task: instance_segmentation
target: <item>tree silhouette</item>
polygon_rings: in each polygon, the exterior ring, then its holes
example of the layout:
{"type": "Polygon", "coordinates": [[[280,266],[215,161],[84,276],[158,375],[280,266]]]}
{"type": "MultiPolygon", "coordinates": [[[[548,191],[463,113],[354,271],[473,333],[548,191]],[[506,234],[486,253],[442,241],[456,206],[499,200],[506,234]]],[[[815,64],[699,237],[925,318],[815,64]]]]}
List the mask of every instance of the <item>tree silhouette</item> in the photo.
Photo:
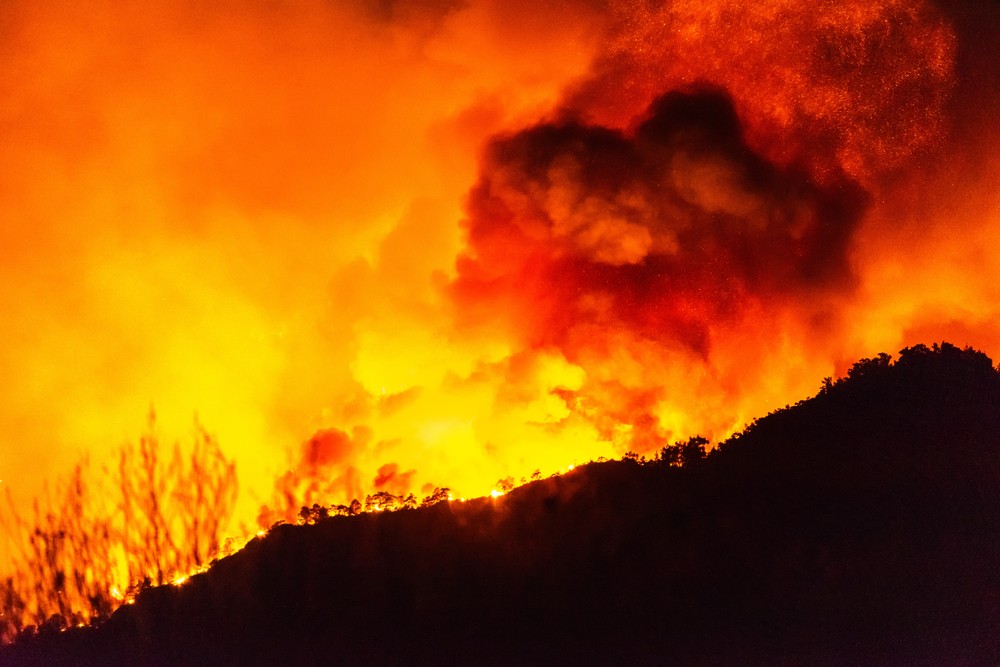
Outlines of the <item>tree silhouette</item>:
{"type": "Polygon", "coordinates": [[[702,461],[706,455],[706,446],[710,443],[707,439],[701,436],[695,436],[690,438],[679,447],[679,457],[682,465],[686,466],[696,464],[702,461]]]}

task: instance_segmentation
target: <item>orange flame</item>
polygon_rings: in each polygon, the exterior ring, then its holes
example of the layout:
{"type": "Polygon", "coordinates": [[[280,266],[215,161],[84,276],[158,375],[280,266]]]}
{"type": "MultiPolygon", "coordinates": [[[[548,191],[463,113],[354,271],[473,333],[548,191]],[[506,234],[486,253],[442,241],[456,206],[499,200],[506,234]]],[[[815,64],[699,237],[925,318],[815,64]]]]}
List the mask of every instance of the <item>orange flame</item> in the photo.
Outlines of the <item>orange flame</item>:
{"type": "Polygon", "coordinates": [[[0,476],[22,506],[84,450],[103,461],[154,401],[165,433],[180,433],[195,411],[237,463],[242,489],[237,524],[293,519],[303,505],[345,503],[376,495],[427,497],[448,485],[461,498],[500,492],[497,480],[530,478],[602,456],[648,451],[695,434],[723,438],[753,417],[814,392],[823,376],[842,374],[855,358],[943,337],[996,354],[1000,336],[1000,260],[989,251],[1000,238],[1000,88],[994,49],[1000,26],[995,3],[891,0],[812,5],[787,0],[648,3],[339,2],[278,5],[36,3],[14,0],[0,19],[0,127],[0,289],[1,327],[0,476]]]}

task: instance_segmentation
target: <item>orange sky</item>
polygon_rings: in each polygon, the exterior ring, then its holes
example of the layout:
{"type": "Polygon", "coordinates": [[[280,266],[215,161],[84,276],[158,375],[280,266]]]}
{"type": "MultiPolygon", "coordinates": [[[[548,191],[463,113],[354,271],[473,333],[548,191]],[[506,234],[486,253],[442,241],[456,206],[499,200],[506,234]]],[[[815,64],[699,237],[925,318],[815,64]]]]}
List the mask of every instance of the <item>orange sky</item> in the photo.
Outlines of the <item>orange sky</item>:
{"type": "MultiPolygon", "coordinates": [[[[168,438],[187,438],[195,414],[237,461],[242,487],[241,518],[251,523],[279,477],[298,461],[300,445],[322,428],[344,433],[335,454],[314,469],[334,495],[369,491],[383,465],[397,465],[399,489],[447,484],[480,495],[499,477],[523,475],[698,433],[721,438],[752,417],[805,396],[858,357],[943,338],[1000,356],[1000,258],[1000,150],[997,10],[985,1],[944,9],[922,0],[851,1],[829,6],[781,0],[764,3],[530,2],[140,3],[15,2],[0,9],[0,372],[0,478],[22,502],[88,452],[95,463],[140,432],[151,403],[168,438]],[[672,160],[672,188],[705,216],[813,215],[814,202],[860,192],[865,203],[848,222],[836,281],[803,287],[780,255],[755,269],[768,290],[749,289],[725,311],[719,296],[735,265],[704,272],[713,289],[660,283],[645,325],[618,308],[623,263],[649,267],[649,257],[674,257],[657,218],[620,221],[633,246],[606,231],[610,203],[633,202],[634,187],[609,191],[554,161],[539,178],[517,180],[516,163],[486,157],[493,136],[514,137],[539,121],[605,128],[630,142],[656,97],[700,81],[727,92],[739,123],[740,145],[723,150],[715,140],[672,160]],[[498,276],[488,243],[467,242],[466,234],[485,228],[472,187],[503,181],[515,224],[535,230],[544,279],[480,299],[459,263],[498,276]],[[614,284],[600,289],[581,279],[578,293],[558,292],[565,248],[553,230],[569,224],[614,284]],[[642,326],[680,322],[680,305],[701,342],[642,326]],[[774,188],[748,187],[743,169],[768,164],[774,188]],[[559,301],[539,308],[547,293],[559,301]]],[[[497,255],[518,258],[527,246],[515,244],[497,255]]],[[[692,238],[725,246],[728,236],[688,236],[692,238]]],[[[701,248],[690,261],[718,256],[701,248]]]]}

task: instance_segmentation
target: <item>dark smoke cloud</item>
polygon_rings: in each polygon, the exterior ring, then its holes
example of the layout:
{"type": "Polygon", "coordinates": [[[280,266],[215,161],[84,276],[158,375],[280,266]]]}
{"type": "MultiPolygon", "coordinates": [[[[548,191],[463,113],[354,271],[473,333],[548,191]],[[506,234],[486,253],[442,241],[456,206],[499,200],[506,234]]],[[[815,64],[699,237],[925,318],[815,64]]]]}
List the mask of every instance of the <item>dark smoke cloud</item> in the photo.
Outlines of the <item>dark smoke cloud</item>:
{"type": "Polygon", "coordinates": [[[680,344],[707,356],[715,323],[739,321],[748,306],[757,302],[780,307],[850,288],[854,280],[848,259],[849,242],[867,203],[864,190],[844,177],[819,186],[802,169],[775,166],[747,147],[733,103],[725,90],[704,87],[661,95],[629,132],[569,121],[541,124],[493,141],[486,151],[479,180],[468,200],[468,250],[458,263],[459,276],[453,286],[466,322],[491,321],[497,311],[512,313],[528,346],[559,346],[572,361],[581,326],[592,334],[624,328],[647,339],[680,344]]]}

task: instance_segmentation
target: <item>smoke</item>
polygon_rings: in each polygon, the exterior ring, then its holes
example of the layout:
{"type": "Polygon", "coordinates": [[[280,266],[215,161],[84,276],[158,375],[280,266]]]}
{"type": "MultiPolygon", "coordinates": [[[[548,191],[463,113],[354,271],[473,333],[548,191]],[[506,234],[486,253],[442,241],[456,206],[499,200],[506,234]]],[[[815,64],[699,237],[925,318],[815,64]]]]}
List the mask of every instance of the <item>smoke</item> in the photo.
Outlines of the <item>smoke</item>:
{"type": "MultiPolygon", "coordinates": [[[[501,319],[526,349],[556,348],[572,363],[581,364],[590,378],[622,363],[608,347],[613,343],[630,364],[643,365],[641,348],[677,351],[677,355],[711,364],[717,337],[725,340],[735,328],[759,327],[780,316],[806,321],[836,322],[836,299],[856,283],[847,259],[848,244],[864,210],[865,194],[850,180],[820,186],[799,170],[776,167],[748,148],[730,98],[719,89],[670,92],[656,100],[630,133],[572,122],[542,124],[491,142],[482,162],[481,177],[469,195],[468,248],[458,262],[459,275],[453,285],[460,321],[494,327],[501,319]]],[[[642,451],[674,434],[667,431],[651,437],[659,418],[645,397],[672,390],[655,377],[672,359],[661,359],[636,386],[620,385],[613,392],[629,394],[615,418],[625,423],[644,421],[642,451]]],[[[587,386],[573,400],[596,400],[587,386]]],[[[615,405],[601,405],[598,412],[605,414],[615,405]]]]}
{"type": "Polygon", "coordinates": [[[498,330],[522,355],[558,354],[581,371],[580,383],[551,390],[616,450],[648,451],[674,438],[699,432],[720,438],[751,417],[813,392],[802,380],[838,373],[869,349],[889,349],[944,338],[989,348],[997,343],[997,294],[980,276],[997,274],[996,260],[976,248],[989,247],[997,232],[997,126],[983,114],[997,109],[996,7],[976,2],[944,9],[922,2],[853,3],[805,8],[798,3],[624,3],[610,6],[607,38],[587,77],[571,85],[549,121],[492,139],[482,156],[478,181],[467,198],[466,242],[451,289],[459,328],[470,336],[498,330]]]}
{"type": "Polygon", "coordinates": [[[183,439],[195,412],[237,462],[244,494],[239,512],[252,522],[261,503],[342,502],[382,488],[396,494],[447,485],[467,494],[486,493],[494,482],[695,435],[722,437],[756,416],[806,395],[861,356],[943,338],[995,352],[1000,336],[998,239],[1000,147],[996,4],[898,0],[809,5],[798,2],[400,2],[296,3],[144,3],[137,5],[8,2],[0,16],[0,155],[0,373],[0,477],[23,501],[87,450],[95,460],[137,432],[152,401],[165,431],[183,439]]]}
{"type": "Polygon", "coordinates": [[[369,326],[394,326],[387,316],[396,302],[418,311],[432,290],[434,272],[449,273],[459,242],[460,201],[475,173],[475,150],[483,136],[537,115],[563,85],[585,71],[592,49],[592,16],[582,11],[556,22],[559,6],[505,2],[503,7],[447,2],[308,2],[294,5],[151,2],[134,5],[17,2],[0,10],[0,155],[0,375],[0,478],[24,507],[47,479],[69,470],[83,451],[96,461],[141,431],[150,403],[156,406],[165,439],[188,441],[195,413],[239,464],[242,515],[250,520],[288,464],[285,451],[319,429],[354,430],[339,415],[365,392],[351,369],[369,326]]]}
{"type": "Polygon", "coordinates": [[[948,133],[947,107],[955,84],[956,36],[954,27],[940,9],[928,1],[898,1],[829,3],[808,7],[794,0],[778,0],[750,5],[734,0],[721,0],[708,4],[684,0],[667,3],[626,0],[610,3],[611,31],[603,52],[596,58],[592,75],[574,86],[565,104],[584,112],[591,121],[614,127],[624,126],[661,93],[706,79],[728,90],[746,127],[749,143],[771,160],[804,164],[814,176],[845,173],[864,182],[886,170],[908,166],[910,159],[948,133]]]}
{"type": "Polygon", "coordinates": [[[859,187],[847,180],[822,188],[797,171],[779,169],[751,151],[744,143],[740,123],[726,94],[714,90],[689,93],[671,92],[655,101],[644,119],[630,135],[605,128],[571,124],[543,124],[494,142],[487,151],[480,179],[469,197],[468,251],[460,260],[456,292],[465,313],[476,310],[497,311],[493,297],[506,301],[502,311],[516,319],[528,345],[567,345],[580,326],[624,329],[659,342],[680,344],[704,356],[709,353],[711,326],[741,319],[754,300],[778,307],[789,300],[822,298],[824,291],[847,288],[853,281],[846,256],[847,244],[859,220],[865,198],[859,187]],[[511,314],[510,300],[522,302],[511,314]]]}

